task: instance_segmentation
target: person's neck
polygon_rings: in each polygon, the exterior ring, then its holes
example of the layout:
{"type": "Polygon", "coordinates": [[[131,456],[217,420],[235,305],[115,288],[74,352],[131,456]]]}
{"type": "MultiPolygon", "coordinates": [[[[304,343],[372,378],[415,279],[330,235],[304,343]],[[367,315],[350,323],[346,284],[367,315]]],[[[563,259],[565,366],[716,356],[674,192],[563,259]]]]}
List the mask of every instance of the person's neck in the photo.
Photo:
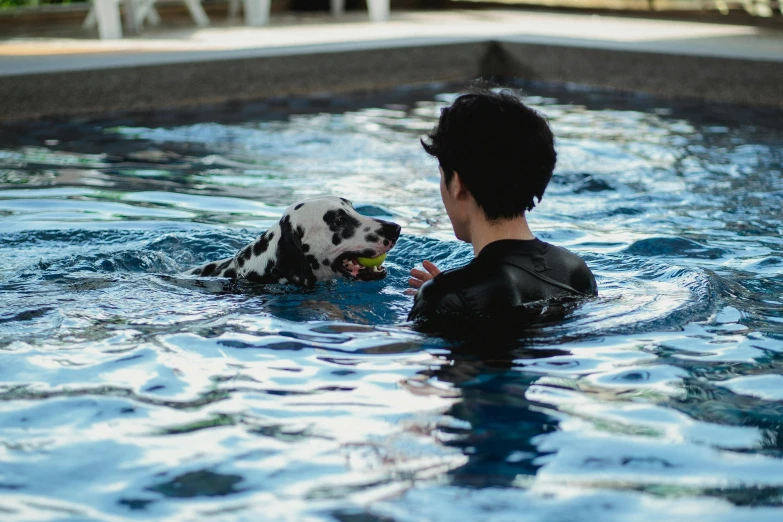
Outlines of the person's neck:
{"type": "Polygon", "coordinates": [[[474,250],[474,255],[478,255],[485,246],[493,242],[506,239],[521,240],[533,240],[535,237],[529,227],[524,214],[516,218],[493,221],[488,220],[483,214],[471,220],[470,233],[470,241],[474,250]]]}

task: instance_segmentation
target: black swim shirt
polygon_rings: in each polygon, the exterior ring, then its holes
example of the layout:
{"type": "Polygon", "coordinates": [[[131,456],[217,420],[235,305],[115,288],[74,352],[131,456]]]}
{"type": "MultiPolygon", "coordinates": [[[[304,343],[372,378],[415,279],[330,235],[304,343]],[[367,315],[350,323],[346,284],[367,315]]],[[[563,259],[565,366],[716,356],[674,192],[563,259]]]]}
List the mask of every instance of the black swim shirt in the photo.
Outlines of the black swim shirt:
{"type": "Polygon", "coordinates": [[[596,281],[591,271],[580,257],[563,248],[536,239],[528,240],[499,240],[486,245],[470,263],[462,267],[442,272],[422,286],[417,293],[407,320],[414,321],[416,329],[422,331],[450,331],[456,333],[472,328],[490,326],[513,327],[526,320],[541,313],[541,306],[529,307],[530,304],[597,295],[596,281]]]}

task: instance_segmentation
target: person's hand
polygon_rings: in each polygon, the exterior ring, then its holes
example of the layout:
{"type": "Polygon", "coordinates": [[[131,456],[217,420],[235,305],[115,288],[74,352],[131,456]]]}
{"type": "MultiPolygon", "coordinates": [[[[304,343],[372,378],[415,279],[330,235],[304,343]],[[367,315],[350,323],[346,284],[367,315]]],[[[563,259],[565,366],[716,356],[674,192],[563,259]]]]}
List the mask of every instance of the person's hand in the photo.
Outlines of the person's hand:
{"type": "Polygon", "coordinates": [[[437,268],[434,264],[427,260],[424,260],[422,264],[426,272],[415,268],[410,271],[411,278],[408,280],[410,288],[404,292],[409,295],[415,295],[423,284],[441,273],[441,270],[437,268]]]}

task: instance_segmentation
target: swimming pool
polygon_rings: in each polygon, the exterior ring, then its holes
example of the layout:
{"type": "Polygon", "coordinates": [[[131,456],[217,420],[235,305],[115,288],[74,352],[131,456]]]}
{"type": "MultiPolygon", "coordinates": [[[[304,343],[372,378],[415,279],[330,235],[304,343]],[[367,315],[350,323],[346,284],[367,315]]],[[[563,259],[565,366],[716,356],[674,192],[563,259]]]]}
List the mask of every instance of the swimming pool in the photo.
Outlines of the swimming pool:
{"type": "Polygon", "coordinates": [[[412,300],[404,292],[408,269],[425,257],[447,268],[470,260],[470,249],[454,240],[439,198],[437,166],[417,144],[455,90],[446,85],[401,89],[373,96],[279,100],[183,113],[31,124],[5,130],[0,147],[0,508],[2,520],[337,520],[342,521],[595,520],[779,520],[783,512],[783,300],[783,114],[766,110],[704,106],[558,86],[527,84],[530,102],[549,116],[559,144],[559,167],[541,205],[530,216],[538,236],[582,254],[598,278],[600,295],[559,323],[531,332],[529,339],[508,345],[450,342],[417,334],[402,325],[412,300]],[[377,283],[322,283],[312,294],[285,287],[262,293],[250,286],[223,292],[189,286],[170,276],[200,263],[230,255],[277,219],[283,208],[297,199],[321,194],[347,196],[361,211],[401,223],[404,236],[388,257],[389,277],[377,283]]]}

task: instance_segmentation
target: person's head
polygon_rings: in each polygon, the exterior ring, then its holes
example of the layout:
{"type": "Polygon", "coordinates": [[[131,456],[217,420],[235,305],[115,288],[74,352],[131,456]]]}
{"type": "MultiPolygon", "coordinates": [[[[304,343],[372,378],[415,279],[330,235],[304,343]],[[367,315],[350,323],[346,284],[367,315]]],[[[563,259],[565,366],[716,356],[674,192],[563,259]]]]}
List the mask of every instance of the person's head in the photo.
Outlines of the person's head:
{"type": "MultiPolygon", "coordinates": [[[[429,142],[421,141],[426,152],[438,159],[442,172],[441,190],[451,190],[456,176],[459,187],[467,190],[490,222],[515,218],[534,208],[536,200],[540,201],[551,178],[556,162],[556,154],[553,135],[545,118],[534,110],[526,106],[517,95],[507,90],[496,91],[479,87],[460,95],[451,106],[443,109],[437,125],[428,136],[429,142]]],[[[444,205],[448,196],[444,194],[444,205]]]]}

